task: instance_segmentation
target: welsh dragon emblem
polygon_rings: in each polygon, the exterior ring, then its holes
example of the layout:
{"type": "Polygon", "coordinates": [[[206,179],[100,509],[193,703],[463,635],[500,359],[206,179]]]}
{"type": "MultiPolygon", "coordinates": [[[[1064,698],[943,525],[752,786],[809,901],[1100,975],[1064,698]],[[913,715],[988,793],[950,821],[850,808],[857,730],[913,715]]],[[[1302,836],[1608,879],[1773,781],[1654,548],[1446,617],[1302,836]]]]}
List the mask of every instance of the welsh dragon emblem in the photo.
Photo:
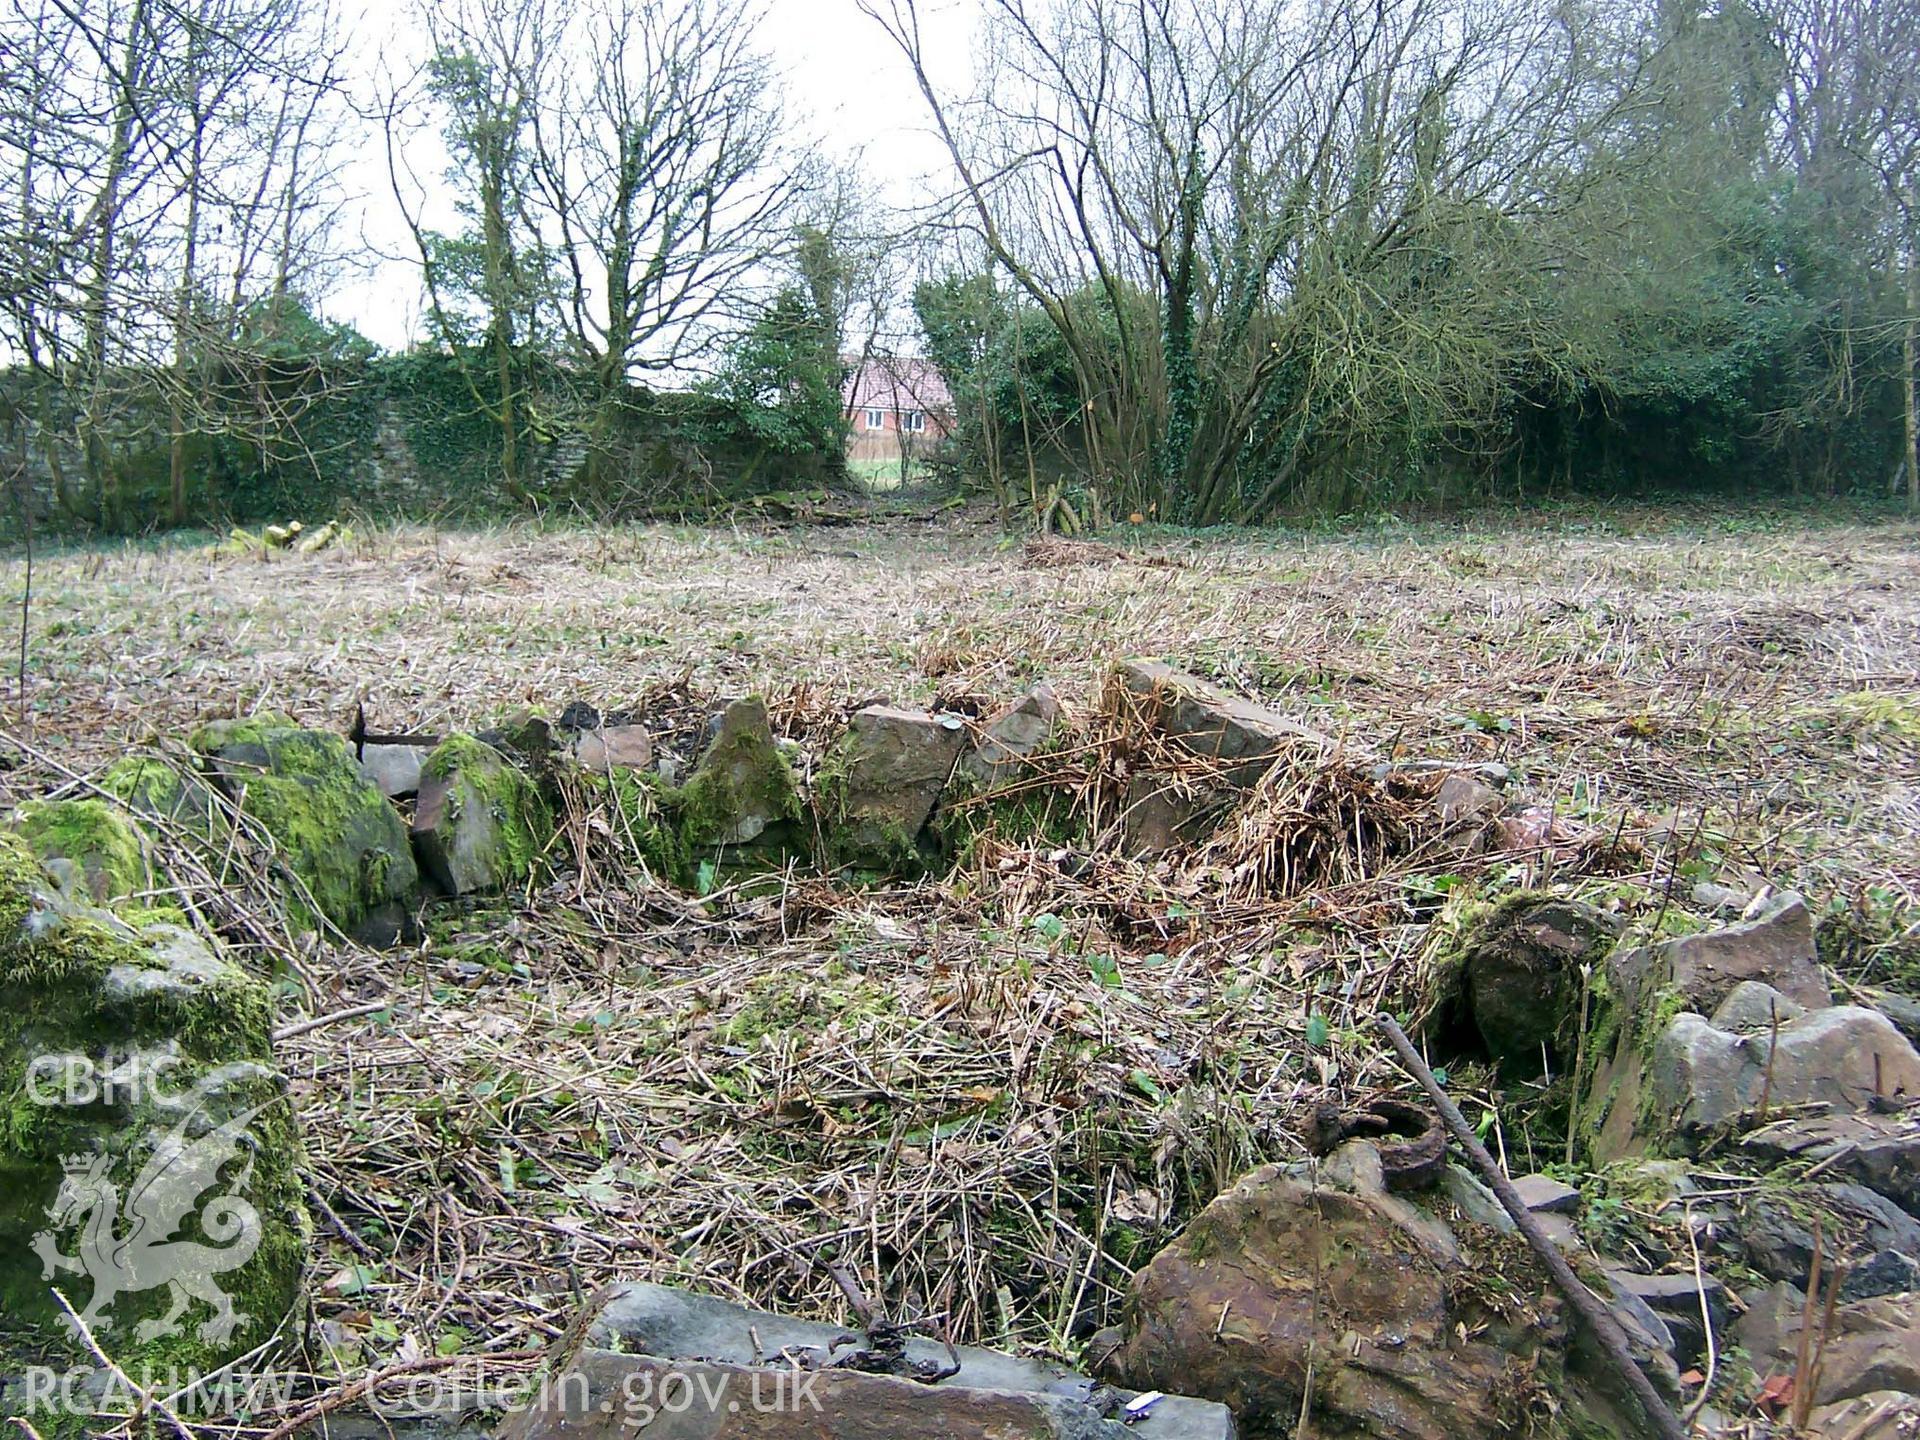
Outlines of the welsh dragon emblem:
{"type": "Polygon", "coordinates": [[[64,1272],[88,1276],[94,1288],[81,1318],[96,1334],[111,1330],[110,1308],[117,1298],[169,1287],[172,1301],[166,1314],[136,1326],[136,1338],[145,1341],[176,1335],[189,1304],[197,1298],[214,1311],[196,1332],[204,1343],[223,1343],[253,1318],[238,1311],[215,1277],[246,1265],[261,1244],[263,1226],[256,1210],[243,1196],[252,1179],[253,1149],[246,1129],[265,1106],[238,1115],[197,1138],[189,1136],[192,1114],[170,1132],[154,1127],[152,1153],[124,1196],[111,1177],[112,1157],[99,1152],[65,1158],[65,1178],[33,1247],[49,1280],[64,1272]],[[174,1238],[198,1208],[201,1241],[174,1238]],[[79,1243],[71,1256],[57,1248],[61,1236],[77,1228],[79,1243]],[[227,1183],[220,1176],[236,1160],[242,1161],[240,1171],[227,1183]],[[201,1197],[218,1187],[225,1192],[200,1205],[201,1197]]]}

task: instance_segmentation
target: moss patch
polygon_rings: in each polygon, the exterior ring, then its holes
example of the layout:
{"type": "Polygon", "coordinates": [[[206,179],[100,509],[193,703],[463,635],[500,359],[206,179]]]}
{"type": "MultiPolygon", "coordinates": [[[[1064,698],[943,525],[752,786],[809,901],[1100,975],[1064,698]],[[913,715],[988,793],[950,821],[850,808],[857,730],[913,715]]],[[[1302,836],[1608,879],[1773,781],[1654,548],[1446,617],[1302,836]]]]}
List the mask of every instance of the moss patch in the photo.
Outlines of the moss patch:
{"type": "Polygon", "coordinates": [[[1006,844],[1078,849],[1088,844],[1087,819],[1072,790],[1048,784],[1017,789],[986,787],[963,773],[956,778],[942,798],[937,818],[938,828],[962,865],[971,858],[981,841],[990,838],[1006,844]]]}
{"type": "Polygon", "coordinates": [[[266,1340],[296,1300],[307,1248],[294,1119],[271,1064],[271,1001],[266,986],[216,955],[193,934],[164,924],[138,927],[48,909],[33,857],[16,837],[0,833],[0,1374],[38,1363],[69,1369],[85,1356],[65,1330],[48,1287],[56,1283],[134,1376],[214,1367],[266,1340]],[[189,1295],[178,1326],[157,1328],[181,1293],[169,1283],[181,1277],[187,1289],[217,1287],[247,1319],[221,1326],[218,1305],[189,1295]],[[236,1132],[226,1146],[194,1143],[231,1120],[236,1132]],[[187,1145],[175,1164],[156,1149],[172,1137],[187,1145]],[[64,1257],[52,1282],[42,1276],[42,1255],[64,1257]],[[141,1175],[165,1174],[169,1184],[139,1188],[141,1175]],[[99,1227],[109,1239],[87,1242],[90,1227],[99,1227]]]}
{"type": "Polygon", "coordinates": [[[267,715],[240,721],[218,722],[195,733],[192,748],[206,756],[214,778],[272,838],[278,855],[306,889],[289,895],[289,914],[298,928],[316,928],[317,919],[307,901],[340,929],[377,941],[390,939],[404,905],[418,888],[418,875],[405,826],[395,809],[360,773],[347,744],[337,736],[298,728],[282,717],[267,715]]]}
{"type": "Polygon", "coordinates": [[[16,825],[28,847],[42,862],[59,858],[74,865],[95,903],[108,904],[153,888],[146,847],[139,832],[121,809],[97,796],[26,804],[20,810],[16,825]]]}
{"type": "Polygon", "coordinates": [[[228,829],[226,813],[211,787],[197,775],[183,772],[171,763],[154,757],[128,756],[116,761],[98,780],[99,787],[123,803],[138,823],[175,825],[204,840],[224,839],[228,829]]]}
{"type": "Polygon", "coordinates": [[[656,879],[687,888],[693,884],[695,868],[684,836],[679,811],[682,801],[681,791],[669,786],[655,772],[616,767],[607,773],[586,775],[586,784],[609,797],[612,813],[609,820],[615,842],[625,855],[645,866],[656,879]]]}

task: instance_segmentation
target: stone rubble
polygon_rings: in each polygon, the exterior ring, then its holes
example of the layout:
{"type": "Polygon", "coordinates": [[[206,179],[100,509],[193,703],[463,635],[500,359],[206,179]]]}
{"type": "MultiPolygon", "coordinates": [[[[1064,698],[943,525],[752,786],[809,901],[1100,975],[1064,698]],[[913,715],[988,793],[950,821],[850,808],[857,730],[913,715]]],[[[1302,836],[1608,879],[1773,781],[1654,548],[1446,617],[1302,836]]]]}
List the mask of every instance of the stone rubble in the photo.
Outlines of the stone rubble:
{"type": "MultiPolygon", "coordinates": [[[[1911,1296],[1882,1296],[1837,1306],[1827,1332],[1814,1403],[1827,1406],[1875,1392],[1920,1393],[1920,1312],[1911,1296]]],[[[1756,1297],[1730,1332],[1760,1376],[1794,1373],[1806,1298],[1799,1288],[1781,1281],[1756,1297]]],[[[1815,1306],[1815,1324],[1822,1324],[1822,1307],[1815,1306]]]]}
{"type": "MultiPolygon", "coordinates": [[[[1697,1278],[1685,1255],[1594,1258],[1587,1240],[1601,1231],[1579,1188],[1542,1173],[1515,1182],[1552,1239],[1601,1284],[1655,1384],[1678,1395],[1681,1372],[1738,1343],[1762,1373],[1790,1371],[1815,1244],[1809,1207],[1821,1213],[1824,1263],[1847,1267],[1817,1401],[1862,1437],[1900,1434],[1920,1381],[1914,1291],[1920,1272],[1920,1001],[1856,990],[1836,1005],[1803,898],[1701,882],[1692,906],[1725,924],[1627,949],[1620,915],[1556,894],[1517,894],[1482,910],[1458,938],[1457,1033],[1514,1078],[1568,1077],[1581,1161],[1670,1215],[1683,1199],[1707,1266],[1697,1278]],[[1729,1199],[1694,1190],[1686,1162],[1707,1153],[1818,1178],[1729,1199]]],[[[699,761],[681,779],[677,740],[642,717],[571,707],[553,732],[537,715],[436,749],[370,744],[358,761],[340,739],[270,715],[210,726],[193,738],[200,768],[123,760],[103,778],[113,843],[77,845],[79,801],[25,808],[17,818],[52,904],[84,917],[149,888],[147,822],[219,835],[230,805],[271,835],[295,911],[378,944],[399,938],[427,885],[457,896],[514,889],[554,837],[555,767],[606,794],[638,793],[684,879],[694,861],[768,868],[818,855],[820,865],[911,876],[950,855],[942,804],[992,796],[1027,777],[1063,720],[1057,695],[1042,684],[973,729],[958,716],[869,704],[823,752],[774,735],[764,701],[736,700],[715,716],[699,761]]],[[[892,1375],[826,1371],[827,1429],[674,1418],[667,1436],[1084,1436],[1237,1434],[1291,1434],[1308,1362],[1315,1366],[1316,1419],[1388,1440],[1488,1435],[1525,1420],[1538,1388],[1609,1433],[1632,1434],[1631,1409],[1592,1371],[1505,1213],[1473,1173],[1446,1165],[1433,1192],[1389,1194],[1378,1148],[1351,1140],[1314,1171],[1271,1166],[1240,1178],[1135,1276],[1123,1328],[1101,1373],[1138,1389],[1192,1392],[1123,1427],[1090,1378],[985,1351],[962,1350],[962,1374],[931,1388],[892,1375]],[[1499,1303],[1478,1285],[1490,1273],[1510,1284],[1499,1303]]],[[[1146,859],[1198,845],[1275,763],[1333,755],[1331,738],[1157,661],[1126,661],[1114,669],[1105,701],[1205,765],[1128,773],[1105,840],[1146,859]]],[[[617,1296],[577,1364],[598,1395],[673,1369],[748,1381],[770,1352],[785,1344],[832,1354],[839,1331],[638,1285],[617,1296]]],[[[1530,813],[1472,770],[1453,768],[1408,781],[1442,854],[1479,855],[1530,813]]],[[[220,991],[229,967],[187,933],[143,928],[144,958],[115,965],[104,982],[127,1007],[190,982],[220,991]]],[[[503,1436],[618,1434],[597,1421],[520,1415],[503,1436]]],[[[938,1362],[945,1349],[917,1341],[908,1354],[938,1362]]],[[[237,1063],[269,1073],[270,1048],[237,1063]]]]}

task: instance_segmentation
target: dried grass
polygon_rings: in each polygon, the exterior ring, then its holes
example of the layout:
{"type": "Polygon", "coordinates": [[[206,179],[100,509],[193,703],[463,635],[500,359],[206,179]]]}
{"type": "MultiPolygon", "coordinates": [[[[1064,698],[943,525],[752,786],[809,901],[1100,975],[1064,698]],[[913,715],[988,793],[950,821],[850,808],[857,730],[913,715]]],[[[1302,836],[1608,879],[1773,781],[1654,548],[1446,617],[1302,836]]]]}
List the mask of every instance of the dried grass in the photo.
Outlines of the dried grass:
{"type": "MultiPolygon", "coordinates": [[[[314,1307],[345,1359],[310,1382],[322,1398],[372,1371],[458,1345],[476,1367],[553,1341],[583,1294],[616,1278],[678,1281],[754,1303],[845,1318],[827,1261],[845,1262],[894,1313],[933,1314],[953,1337],[1068,1355],[1116,1312],[1130,1269],[1248,1165],[1296,1155],[1311,1105],[1399,1079],[1361,1027],[1416,976],[1437,877],[1488,871],[1513,882],[1601,876],[1642,920],[1663,904],[1679,854],[1704,846],[1721,870],[1848,896],[1871,884],[1914,898],[1920,751],[1902,720],[1920,688],[1920,560],[1911,526],[1781,535],[1426,534],[1188,540],[1156,533],[1135,552],[1035,559],[958,520],[933,530],[365,532],[343,553],[229,562],[180,546],[41,557],[29,744],[0,783],[9,800],[71,784],[127,747],[266,704],[340,730],[363,699],[384,728],[465,726],[527,701],[649,707],[691,746],[710,697],[765,690],[779,731],[815,743],[867,699],[944,703],[978,715],[1043,677],[1075,708],[1071,738],[1045,755],[1029,791],[1070,797],[1081,846],[983,833],[946,882],[850,890],[807,877],[689,898],[634,868],[613,817],[576,796],[548,885],[487,910],[443,914],[416,949],[379,956],[327,939],[293,952],[278,940],[269,865],[254,848],[167,856],[205,925],[291,959],[303,981],[288,1018],[386,1007],[297,1034],[284,1044],[324,1225],[314,1307]],[[1091,704],[1107,661],[1138,652],[1178,659],[1342,738],[1334,756],[1280,766],[1206,845],[1145,863],[1115,849],[1127,777],[1146,770],[1201,791],[1211,769],[1091,704]],[[1431,824],[1425,771],[1410,763],[1508,765],[1542,809],[1508,854],[1459,859],[1431,824]],[[1893,698],[1895,709],[1840,703],[1860,691],[1893,698]]],[[[204,1432],[264,1435],[290,1417],[265,1413],[204,1432]]],[[[1477,1076],[1454,1081],[1471,1115],[1493,1104],[1477,1076]]]]}

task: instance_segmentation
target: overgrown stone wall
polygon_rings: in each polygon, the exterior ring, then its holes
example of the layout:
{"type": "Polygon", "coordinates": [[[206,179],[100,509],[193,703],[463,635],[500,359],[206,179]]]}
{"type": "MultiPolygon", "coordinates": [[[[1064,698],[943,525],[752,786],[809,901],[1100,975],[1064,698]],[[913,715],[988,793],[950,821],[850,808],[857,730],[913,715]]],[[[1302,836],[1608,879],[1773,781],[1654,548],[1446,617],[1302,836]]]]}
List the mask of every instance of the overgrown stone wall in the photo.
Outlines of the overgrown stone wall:
{"type": "MultiPolygon", "coordinates": [[[[474,519],[548,505],[599,515],[697,512],[725,500],[831,483],[844,475],[843,457],[836,453],[776,454],[755,440],[749,418],[709,396],[635,390],[618,412],[593,414],[557,373],[518,434],[521,500],[514,500],[502,470],[500,429],[454,359],[435,353],[283,365],[208,379],[185,440],[188,524],[219,528],[229,523],[323,519],[348,509],[378,516],[474,519]]],[[[170,504],[171,414],[155,379],[133,371],[115,380],[105,426],[119,512],[106,513],[80,444],[80,401],[49,378],[0,370],[0,451],[25,460],[25,485],[0,512],[0,541],[16,540],[22,531],[21,496],[29,500],[38,533],[137,532],[164,526],[170,504]]]]}

